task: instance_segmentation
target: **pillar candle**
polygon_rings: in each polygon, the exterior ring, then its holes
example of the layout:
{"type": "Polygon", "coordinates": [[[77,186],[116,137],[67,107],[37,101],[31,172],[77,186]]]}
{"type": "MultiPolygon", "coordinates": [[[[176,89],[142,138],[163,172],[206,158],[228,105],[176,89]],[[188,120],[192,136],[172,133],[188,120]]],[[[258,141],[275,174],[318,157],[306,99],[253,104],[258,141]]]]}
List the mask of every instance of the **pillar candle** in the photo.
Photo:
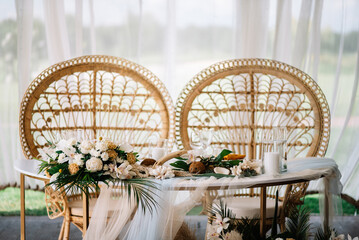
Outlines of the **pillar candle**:
{"type": "Polygon", "coordinates": [[[265,152],[264,155],[264,163],[265,173],[268,174],[278,174],[279,172],[279,164],[280,156],[278,152],[265,152]]]}

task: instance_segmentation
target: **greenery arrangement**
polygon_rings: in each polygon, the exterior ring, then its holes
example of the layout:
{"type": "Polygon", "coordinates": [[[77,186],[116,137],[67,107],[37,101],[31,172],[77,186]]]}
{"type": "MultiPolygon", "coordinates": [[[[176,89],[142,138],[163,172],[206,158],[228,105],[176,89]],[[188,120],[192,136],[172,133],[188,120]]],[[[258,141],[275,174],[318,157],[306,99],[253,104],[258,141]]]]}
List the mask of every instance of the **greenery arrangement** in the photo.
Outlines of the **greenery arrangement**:
{"type": "Polygon", "coordinates": [[[73,138],[59,141],[56,145],[49,143],[49,147],[43,148],[40,152],[42,158],[39,170],[39,172],[44,172],[50,179],[48,185],[52,185],[57,189],[62,189],[67,192],[80,190],[88,195],[90,191],[95,191],[99,189],[99,181],[108,184],[111,182],[118,185],[129,194],[133,194],[137,202],[141,202],[143,210],[149,209],[152,213],[152,208],[157,205],[154,199],[155,192],[153,191],[158,188],[155,183],[149,179],[143,179],[150,177],[162,178],[174,177],[172,170],[168,167],[151,168],[137,164],[138,156],[136,152],[133,152],[133,147],[128,144],[116,144],[110,140],[100,139],[97,141],[91,141],[85,140],[80,143],[73,138]]]}
{"type": "MultiPolygon", "coordinates": [[[[225,239],[238,239],[255,240],[262,239],[259,234],[260,225],[259,218],[244,218],[236,219],[234,215],[224,202],[220,200],[219,204],[214,204],[208,211],[212,217],[209,218],[210,227],[207,233],[206,239],[216,240],[225,239]]],[[[305,240],[309,239],[311,226],[309,221],[310,219],[310,211],[305,207],[300,206],[292,210],[286,220],[286,227],[285,231],[281,233],[277,233],[278,194],[277,190],[276,197],[276,201],[273,224],[270,234],[265,240],[277,240],[288,239],[305,240]]],[[[338,235],[335,230],[331,228],[325,229],[319,227],[314,234],[314,240],[359,240],[358,237],[353,238],[348,234],[346,239],[344,234],[338,235]]]]}
{"type": "Polygon", "coordinates": [[[198,174],[201,176],[210,176],[221,177],[230,175],[233,176],[242,176],[246,177],[255,176],[261,173],[260,165],[258,162],[244,159],[245,155],[231,153],[233,152],[224,148],[218,156],[192,156],[189,153],[189,158],[176,158],[179,160],[169,165],[173,166],[177,170],[186,171],[193,174],[198,174]]]}

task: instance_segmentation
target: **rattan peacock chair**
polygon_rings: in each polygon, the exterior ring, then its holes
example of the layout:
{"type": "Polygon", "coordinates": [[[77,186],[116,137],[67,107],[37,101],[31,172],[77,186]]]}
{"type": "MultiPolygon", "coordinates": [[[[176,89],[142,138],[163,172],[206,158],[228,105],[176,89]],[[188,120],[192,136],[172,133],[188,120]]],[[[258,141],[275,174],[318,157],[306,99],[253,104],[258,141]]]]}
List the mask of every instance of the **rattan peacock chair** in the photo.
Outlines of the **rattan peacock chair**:
{"type": "MultiPolygon", "coordinates": [[[[245,153],[248,159],[259,159],[261,143],[256,140],[259,133],[275,127],[286,127],[288,134],[287,151],[290,158],[309,156],[324,157],[328,145],[330,126],[330,116],[328,104],[322,91],[314,80],[305,73],[294,67],[277,61],[264,59],[236,59],[217,63],[205,69],[196,75],[185,87],[177,100],[176,109],[176,139],[180,149],[190,149],[189,135],[200,130],[209,130],[213,132],[212,147],[226,148],[238,153],[245,153]]],[[[259,200],[260,190],[254,188],[235,192],[236,197],[229,197],[225,199],[229,207],[236,213],[237,217],[246,216],[252,217],[259,214],[259,200]],[[257,203],[258,207],[247,211],[242,207],[249,203],[257,203]]],[[[304,195],[309,182],[288,185],[280,197],[280,216],[282,227],[284,222],[284,216],[289,212],[291,208],[301,203],[301,199],[304,195]]],[[[274,215],[275,193],[278,187],[267,188],[267,219],[268,225],[274,215]]]]}
{"type": "MultiPolygon", "coordinates": [[[[59,134],[67,130],[83,130],[84,134],[95,138],[104,137],[118,141],[128,142],[134,146],[134,150],[144,157],[148,153],[150,141],[148,137],[156,135],[160,138],[168,139],[171,145],[174,141],[174,106],[166,88],[163,84],[155,75],[145,68],[133,62],[121,58],[95,55],[76,58],[53,65],[41,73],[29,86],[22,100],[20,111],[20,136],[22,148],[25,156],[30,160],[38,156],[40,148],[44,147],[48,141],[54,142],[59,134]]],[[[46,202],[49,218],[64,217],[59,239],[68,239],[70,222],[74,223],[82,231],[82,212],[81,195],[67,195],[45,186],[46,202]]],[[[92,207],[97,199],[90,199],[90,217],[92,207]]]]}

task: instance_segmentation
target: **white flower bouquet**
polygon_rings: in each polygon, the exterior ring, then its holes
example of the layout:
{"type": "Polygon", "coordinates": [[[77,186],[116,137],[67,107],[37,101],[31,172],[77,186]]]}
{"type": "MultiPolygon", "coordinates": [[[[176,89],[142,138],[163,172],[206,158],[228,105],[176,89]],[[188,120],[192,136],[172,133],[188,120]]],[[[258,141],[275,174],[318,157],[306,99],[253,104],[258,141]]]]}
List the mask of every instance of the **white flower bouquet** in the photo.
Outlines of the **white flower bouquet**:
{"type": "Polygon", "coordinates": [[[156,184],[149,179],[142,179],[144,178],[153,177],[161,179],[175,177],[171,168],[161,166],[153,168],[144,166],[137,164],[138,159],[138,155],[130,144],[118,144],[106,139],[101,139],[97,141],[90,141],[86,140],[79,142],[72,138],[67,140],[62,140],[55,144],[50,144],[50,146],[40,150],[41,162],[39,172],[44,172],[50,179],[49,184],[59,189],[64,188],[65,192],[79,189],[88,194],[90,189],[95,190],[99,188],[98,183],[103,182],[107,184],[110,182],[114,182],[131,187],[137,187],[137,191],[147,191],[147,194],[138,194],[137,198],[142,201],[147,200],[151,204],[151,196],[148,191],[152,192],[151,187],[156,189],[156,184]],[[144,185],[148,187],[144,189],[144,185]]]}

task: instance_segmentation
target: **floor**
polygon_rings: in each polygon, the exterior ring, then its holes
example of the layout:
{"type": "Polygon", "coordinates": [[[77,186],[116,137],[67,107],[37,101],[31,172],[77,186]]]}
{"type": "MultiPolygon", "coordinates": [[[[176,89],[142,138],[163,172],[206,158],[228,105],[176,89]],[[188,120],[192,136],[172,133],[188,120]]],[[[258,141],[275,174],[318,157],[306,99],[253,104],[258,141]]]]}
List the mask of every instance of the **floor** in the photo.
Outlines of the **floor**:
{"type": "MultiPolygon", "coordinates": [[[[42,240],[57,239],[61,227],[62,219],[49,220],[47,216],[26,216],[26,226],[27,230],[26,237],[27,240],[42,240]]],[[[8,217],[0,216],[0,240],[16,240],[20,239],[20,217],[16,216],[10,216],[8,217]]],[[[345,216],[333,223],[338,233],[348,233],[352,236],[359,236],[359,216],[345,216]]],[[[191,229],[195,229],[197,239],[204,239],[206,224],[206,216],[187,216],[185,219],[191,229]]],[[[71,225],[70,240],[78,240],[82,239],[81,232],[76,227],[71,225]]],[[[311,216],[312,228],[320,224],[320,216],[311,216]]]]}

